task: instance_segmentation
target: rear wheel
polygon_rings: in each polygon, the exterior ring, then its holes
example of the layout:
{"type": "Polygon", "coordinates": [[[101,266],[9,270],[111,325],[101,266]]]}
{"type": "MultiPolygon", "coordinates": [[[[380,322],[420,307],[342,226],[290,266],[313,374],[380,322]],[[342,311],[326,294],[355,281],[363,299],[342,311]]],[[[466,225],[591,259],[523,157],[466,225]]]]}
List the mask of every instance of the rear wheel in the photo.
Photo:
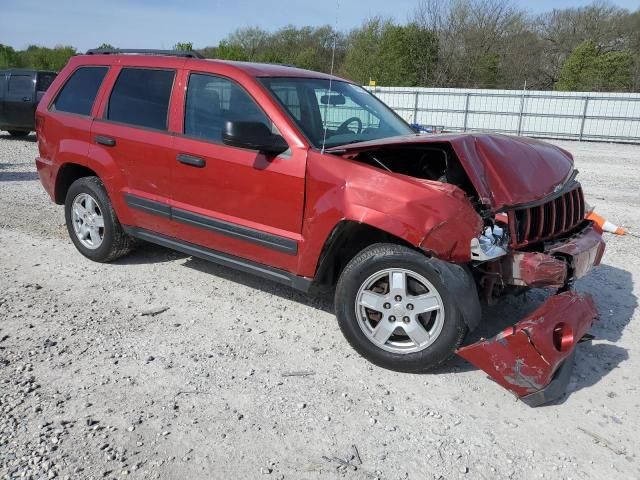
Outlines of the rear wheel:
{"type": "Polygon", "coordinates": [[[121,257],[130,252],[134,245],[134,240],[125,233],[116,215],[103,184],[98,177],[84,177],[75,181],[68,190],[65,201],[65,216],[67,228],[72,241],[78,250],[85,256],[95,261],[102,262],[109,262],[121,257]]]}
{"type": "Polygon", "coordinates": [[[447,360],[461,343],[467,329],[456,303],[430,259],[422,254],[406,247],[392,244],[376,244],[362,251],[346,266],[339,279],[336,290],[336,312],[341,330],[354,349],[373,363],[392,370],[407,372],[422,372],[437,366],[447,360]]]}
{"type": "Polygon", "coordinates": [[[27,136],[30,132],[29,131],[13,130],[8,130],[9,134],[14,137],[19,138],[27,136]]]}

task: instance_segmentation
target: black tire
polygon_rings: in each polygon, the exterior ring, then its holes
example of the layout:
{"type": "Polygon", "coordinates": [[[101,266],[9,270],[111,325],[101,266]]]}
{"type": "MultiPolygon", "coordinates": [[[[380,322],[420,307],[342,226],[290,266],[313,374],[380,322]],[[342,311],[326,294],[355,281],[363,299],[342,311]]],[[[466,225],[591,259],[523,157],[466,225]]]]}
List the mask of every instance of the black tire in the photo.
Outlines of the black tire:
{"type": "Polygon", "coordinates": [[[70,186],[65,199],[65,219],[70,238],[80,253],[92,260],[105,263],[115,260],[129,253],[135,245],[135,240],[125,233],[116,215],[102,181],[97,176],[79,178],[70,186]],[[88,248],[82,244],[74,230],[71,210],[74,199],[81,194],[89,194],[97,204],[104,220],[104,228],[102,242],[96,249],[88,248]]]}
{"type": "Polygon", "coordinates": [[[415,373],[425,372],[440,365],[449,359],[461,344],[468,330],[460,310],[456,304],[454,296],[444,283],[435,263],[441,261],[431,259],[420,253],[404,246],[392,244],[375,244],[358,253],[343,270],[337,284],[335,299],[335,310],[339,325],[344,335],[355,350],[368,360],[381,367],[395,371],[415,373]],[[398,268],[415,272],[429,281],[439,293],[444,310],[444,321],[440,332],[435,341],[423,350],[409,353],[395,353],[382,349],[366,336],[359,324],[355,305],[359,289],[365,281],[377,272],[392,268],[398,268]]]}
{"type": "Polygon", "coordinates": [[[29,135],[30,131],[14,130],[8,130],[9,134],[13,137],[20,138],[25,137],[29,135]]]}

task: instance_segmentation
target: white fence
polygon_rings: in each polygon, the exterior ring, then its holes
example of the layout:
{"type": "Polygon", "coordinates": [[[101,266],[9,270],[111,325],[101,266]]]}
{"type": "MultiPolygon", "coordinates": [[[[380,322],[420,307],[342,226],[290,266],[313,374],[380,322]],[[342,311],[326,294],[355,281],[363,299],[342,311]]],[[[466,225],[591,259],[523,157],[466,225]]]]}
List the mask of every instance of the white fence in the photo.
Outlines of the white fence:
{"type": "Polygon", "coordinates": [[[562,138],[566,139],[640,143],[640,94],[612,93],[528,91],[381,87],[367,88],[410,123],[415,123],[431,127],[442,127],[446,131],[485,131],[545,138],[562,138]]]}

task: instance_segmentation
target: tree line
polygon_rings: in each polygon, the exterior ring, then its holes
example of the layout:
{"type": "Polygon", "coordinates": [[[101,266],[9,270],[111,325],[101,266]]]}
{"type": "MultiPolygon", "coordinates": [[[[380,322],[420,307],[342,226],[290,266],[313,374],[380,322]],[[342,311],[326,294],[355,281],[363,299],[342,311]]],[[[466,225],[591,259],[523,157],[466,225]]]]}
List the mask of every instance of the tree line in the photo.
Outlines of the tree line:
{"type": "MultiPolygon", "coordinates": [[[[640,91],[640,10],[631,12],[600,0],[586,7],[553,10],[534,16],[516,5],[513,0],[421,0],[405,23],[379,17],[366,19],[360,26],[349,31],[337,31],[331,26],[288,26],[275,31],[252,27],[238,29],[217,44],[198,49],[207,58],[288,64],[307,69],[335,73],[362,84],[375,81],[377,85],[400,86],[521,89],[525,86],[530,89],[580,91],[640,91]]],[[[11,66],[59,70],[77,50],[69,46],[46,48],[33,45],[22,51],[14,51],[11,47],[0,45],[0,68],[11,66]]],[[[175,44],[177,49],[193,49],[191,42],[175,44]]]]}

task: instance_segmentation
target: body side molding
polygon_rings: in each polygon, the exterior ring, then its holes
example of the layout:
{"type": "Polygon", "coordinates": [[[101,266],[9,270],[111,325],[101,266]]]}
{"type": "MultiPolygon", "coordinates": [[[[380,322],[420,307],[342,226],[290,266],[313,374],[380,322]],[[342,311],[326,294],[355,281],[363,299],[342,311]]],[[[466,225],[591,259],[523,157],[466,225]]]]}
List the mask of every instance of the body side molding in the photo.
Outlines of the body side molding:
{"type": "Polygon", "coordinates": [[[218,234],[254,243],[270,249],[275,250],[291,255],[296,255],[298,251],[298,242],[288,238],[203,215],[170,206],[164,203],[143,198],[130,194],[125,194],[125,201],[129,207],[145,211],[145,212],[169,218],[176,221],[214,232],[218,234]]]}
{"type": "Polygon", "coordinates": [[[171,208],[169,205],[130,194],[125,194],[124,197],[126,203],[129,207],[144,211],[144,212],[157,215],[168,218],[171,218],[171,208]]]}

